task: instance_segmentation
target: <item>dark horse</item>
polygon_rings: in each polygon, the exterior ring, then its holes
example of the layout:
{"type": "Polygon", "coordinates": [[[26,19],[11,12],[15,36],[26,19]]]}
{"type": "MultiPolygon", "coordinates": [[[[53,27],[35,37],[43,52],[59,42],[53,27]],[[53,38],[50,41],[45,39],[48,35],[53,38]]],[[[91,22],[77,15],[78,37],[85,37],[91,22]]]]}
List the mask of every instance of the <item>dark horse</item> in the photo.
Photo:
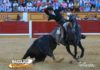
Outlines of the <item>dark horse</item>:
{"type": "Polygon", "coordinates": [[[84,55],[84,49],[81,43],[81,39],[78,37],[80,36],[75,33],[77,32],[72,30],[72,26],[70,22],[67,27],[66,34],[66,43],[63,45],[65,45],[68,52],[68,53],[72,55],[74,59],[76,59],[78,62],[78,59],[83,57],[84,55]],[[77,57],[77,45],[79,47],[81,51],[81,55],[77,57]],[[70,49],[70,45],[73,45],[74,47],[74,53],[73,55],[70,49]]]}
{"type": "MultiPolygon", "coordinates": [[[[62,28],[63,27],[57,28],[55,29],[53,33],[56,37],[58,35],[58,37],[56,38],[58,42],[64,45],[65,47],[66,45],[66,48],[69,54],[71,54],[74,59],[78,61],[78,59],[83,57],[84,55],[84,49],[81,43],[81,39],[82,39],[80,32],[78,28],[79,28],[78,25],[76,25],[75,30],[74,32],[73,30],[73,22],[65,22],[69,24],[68,25],[67,24],[65,28],[64,26],[65,31],[66,31],[65,35],[66,37],[64,38],[66,38],[64,42],[63,37],[65,36],[61,34],[65,34],[63,33],[64,31],[62,28]],[[79,47],[81,51],[81,55],[77,57],[77,45],[79,47]],[[74,54],[72,53],[70,49],[70,45],[73,45],[74,47],[74,54]],[[60,34],[58,34],[57,35],[57,30],[60,30],[60,34]]],[[[71,18],[69,19],[74,20],[76,21],[74,17],[73,19],[74,16],[69,17],[71,18]]]]}

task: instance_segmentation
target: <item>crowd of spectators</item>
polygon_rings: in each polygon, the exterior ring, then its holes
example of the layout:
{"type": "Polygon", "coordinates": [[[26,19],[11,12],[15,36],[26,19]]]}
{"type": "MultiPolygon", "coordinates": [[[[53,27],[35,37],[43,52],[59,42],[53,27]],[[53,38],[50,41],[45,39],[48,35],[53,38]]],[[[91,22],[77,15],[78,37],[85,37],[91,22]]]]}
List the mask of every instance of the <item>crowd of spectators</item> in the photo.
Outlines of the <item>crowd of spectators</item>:
{"type": "Polygon", "coordinates": [[[64,11],[70,10],[76,12],[100,12],[100,0],[62,0],[62,3],[61,0],[0,0],[0,12],[43,12],[44,10],[47,6],[51,6],[55,9],[58,9],[59,7],[64,9],[64,11]]]}

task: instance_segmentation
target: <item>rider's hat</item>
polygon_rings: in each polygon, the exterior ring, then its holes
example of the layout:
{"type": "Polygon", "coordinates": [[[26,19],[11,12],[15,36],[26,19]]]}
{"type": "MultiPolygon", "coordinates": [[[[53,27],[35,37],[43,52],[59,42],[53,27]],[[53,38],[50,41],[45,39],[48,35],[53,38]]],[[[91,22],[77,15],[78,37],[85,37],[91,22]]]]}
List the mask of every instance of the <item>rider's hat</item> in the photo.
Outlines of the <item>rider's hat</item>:
{"type": "Polygon", "coordinates": [[[49,10],[53,10],[54,9],[50,6],[47,7],[48,12],[49,10]]]}

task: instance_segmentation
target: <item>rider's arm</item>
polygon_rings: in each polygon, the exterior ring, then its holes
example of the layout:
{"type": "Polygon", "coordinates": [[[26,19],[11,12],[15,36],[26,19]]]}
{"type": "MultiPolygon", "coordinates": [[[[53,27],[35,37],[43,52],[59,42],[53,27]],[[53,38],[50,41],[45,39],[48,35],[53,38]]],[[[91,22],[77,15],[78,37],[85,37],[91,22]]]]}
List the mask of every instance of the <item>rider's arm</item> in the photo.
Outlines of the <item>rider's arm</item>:
{"type": "Polygon", "coordinates": [[[47,7],[44,11],[48,16],[48,20],[50,20],[54,19],[55,20],[56,19],[56,15],[50,14],[47,9],[47,7]]]}
{"type": "Polygon", "coordinates": [[[46,15],[49,15],[49,13],[47,9],[47,7],[44,11],[46,15]]]}

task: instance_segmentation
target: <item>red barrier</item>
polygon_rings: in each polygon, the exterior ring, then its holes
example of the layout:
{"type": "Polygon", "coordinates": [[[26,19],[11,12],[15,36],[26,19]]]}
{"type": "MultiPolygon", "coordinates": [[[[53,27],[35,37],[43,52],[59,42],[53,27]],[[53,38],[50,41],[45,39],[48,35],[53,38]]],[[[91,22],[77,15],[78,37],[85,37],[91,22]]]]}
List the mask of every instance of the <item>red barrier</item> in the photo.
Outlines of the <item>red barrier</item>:
{"type": "MultiPolygon", "coordinates": [[[[0,22],[0,34],[18,34],[25,33],[29,34],[29,26],[28,22],[20,22],[12,21],[10,22],[0,22]]],[[[32,31],[33,37],[38,35],[42,35],[42,34],[51,32],[57,25],[57,23],[53,21],[37,21],[39,22],[35,21],[37,22],[34,21],[32,24],[32,31]]],[[[85,33],[100,33],[100,21],[79,21],[81,28],[82,32],[85,33]]]]}
{"type": "MultiPolygon", "coordinates": [[[[33,37],[37,36],[36,35],[35,33],[41,33],[40,35],[42,35],[42,33],[47,33],[51,32],[57,25],[57,23],[55,22],[47,22],[49,21],[42,22],[38,21],[40,22],[33,22],[33,26],[32,24],[33,30],[32,28],[33,37]],[[34,34],[35,34],[35,35],[34,36],[34,34]]],[[[78,21],[81,27],[81,31],[84,33],[100,33],[100,21],[78,21]]],[[[38,35],[40,34],[36,34],[38,35]]]]}
{"type": "Polygon", "coordinates": [[[79,21],[81,28],[82,32],[87,33],[100,33],[100,21],[99,20],[97,21],[79,21]]]}
{"type": "MultiPolygon", "coordinates": [[[[38,33],[48,33],[52,31],[57,25],[56,22],[53,22],[49,21],[51,22],[46,21],[42,22],[41,21],[37,22],[33,22],[32,25],[32,31],[33,35],[31,36],[36,37],[38,36],[34,34],[38,33]]],[[[44,34],[39,34],[42,35],[44,34]]]]}
{"type": "Polygon", "coordinates": [[[29,28],[28,30],[29,26],[27,22],[20,22],[10,21],[8,22],[0,22],[0,32],[1,34],[5,34],[9,33],[10,34],[23,33],[29,33],[29,28]]]}
{"type": "Polygon", "coordinates": [[[33,33],[37,33],[41,32],[45,33],[46,32],[51,32],[53,28],[54,30],[55,26],[57,26],[56,22],[50,22],[44,21],[46,22],[33,22],[32,24],[33,30],[32,28],[33,32],[33,33]]]}

